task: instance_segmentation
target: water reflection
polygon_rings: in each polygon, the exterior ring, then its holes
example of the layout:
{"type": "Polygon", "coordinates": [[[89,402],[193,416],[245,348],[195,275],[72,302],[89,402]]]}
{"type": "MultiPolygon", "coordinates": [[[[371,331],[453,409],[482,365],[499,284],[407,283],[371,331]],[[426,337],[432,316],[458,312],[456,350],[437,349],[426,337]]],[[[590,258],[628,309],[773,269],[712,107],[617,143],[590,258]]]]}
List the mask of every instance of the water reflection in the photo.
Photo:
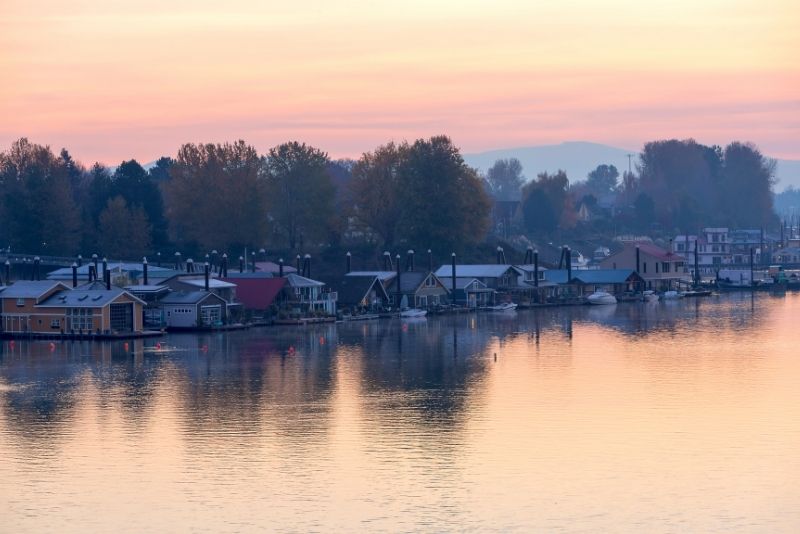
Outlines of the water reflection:
{"type": "Polygon", "coordinates": [[[742,524],[707,520],[739,504],[735,485],[745,479],[773,498],[768,506],[750,505],[750,517],[774,531],[799,525],[791,498],[800,497],[800,486],[784,478],[798,463],[790,453],[800,442],[797,388],[791,386],[800,376],[794,353],[793,317],[800,309],[800,298],[738,294],[704,299],[445,316],[416,321],[387,320],[202,335],[171,335],[163,339],[113,343],[4,342],[0,347],[0,504],[10,511],[12,530],[160,529],[245,530],[255,526],[302,530],[442,530],[457,525],[481,530],[537,527],[545,531],[574,526],[603,531],[626,519],[644,527],[677,503],[688,508],[663,529],[725,530],[742,524]],[[658,488],[646,505],[635,501],[634,496],[658,488]],[[781,420],[763,416],[780,408],[781,420]],[[119,517],[135,518],[120,526],[119,517]],[[749,457],[761,453],[757,466],[749,457]]]}

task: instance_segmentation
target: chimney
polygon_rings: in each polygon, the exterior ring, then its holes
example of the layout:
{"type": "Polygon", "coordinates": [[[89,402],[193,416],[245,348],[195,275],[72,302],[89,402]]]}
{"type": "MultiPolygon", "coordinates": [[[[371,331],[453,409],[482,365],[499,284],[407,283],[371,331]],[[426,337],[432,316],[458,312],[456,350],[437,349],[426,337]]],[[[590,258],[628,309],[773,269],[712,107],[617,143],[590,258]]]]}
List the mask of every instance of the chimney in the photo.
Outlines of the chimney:
{"type": "Polygon", "coordinates": [[[640,271],[640,249],[638,245],[636,245],[635,252],[636,272],[638,275],[640,271]]]}
{"type": "Polygon", "coordinates": [[[451,255],[451,265],[452,287],[452,294],[453,304],[456,305],[456,255],[454,251],[451,255]]]}
{"type": "Polygon", "coordinates": [[[304,258],[304,269],[303,267],[304,275],[302,275],[308,278],[311,278],[311,258],[310,254],[306,254],[304,258]]]}
{"type": "Polygon", "coordinates": [[[414,271],[414,251],[410,249],[410,250],[407,251],[407,255],[406,270],[409,271],[414,271]]]}
{"type": "Polygon", "coordinates": [[[208,292],[209,290],[210,283],[209,278],[209,263],[205,261],[204,268],[204,283],[205,291],[208,292]]]}
{"type": "Polygon", "coordinates": [[[228,257],[226,253],[223,253],[222,259],[221,272],[223,277],[226,278],[228,277],[228,257]]]}
{"type": "Polygon", "coordinates": [[[77,263],[78,267],[80,267],[82,266],[82,262],[83,260],[82,255],[79,254],[77,257],[77,263]]]}
{"type": "Polygon", "coordinates": [[[244,272],[244,257],[240,255],[239,258],[239,272],[242,273],[244,272]]]}
{"type": "Polygon", "coordinates": [[[78,279],[77,272],[78,267],[77,263],[73,262],[72,267],[72,286],[73,288],[77,287],[78,283],[78,279]]]}
{"type": "Polygon", "coordinates": [[[388,271],[392,270],[392,265],[391,256],[389,252],[388,251],[384,251],[383,255],[384,261],[383,269],[384,271],[388,271]]]}
{"type": "Polygon", "coordinates": [[[433,260],[431,248],[427,250],[428,258],[428,270],[429,272],[433,272],[433,260]]]}
{"type": "Polygon", "coordinates": [[[176,251],[174,255],[175,259],[175,270],[180,272],[181,268],[181,253],[176,251]]]}
{"type": "Polygon", "coordinates": [[[572,272],[571,253],[571,249],[568,247],[566,247],[566,256],[565,261],[566,259],[567,275],[567,283],[570,283],[572,278],[572,272]]]}
{"type": "Polygon", "coordinates": [[[538,250],[531,251],[534,267],[534,287],[538,288],[539,284],[539,255],[538,250]]]}
{"type": "Polygon", "coordinates": [[[401,283],[401,258],[398,253],[396,256],[396,272],[397,284],[396,297],[398,310],[400,310],[401,300],[402,300],[401,283]]]}
{"type": "Polygon", "coordinates": [[[284,262],[283,258],[280,258],[279,261],[279,277],[281,277],[281,279],[284,275],[284,262]]]}
{"type": "Polygon", "coordinates": [[[296,257],[296,272],[299,276],[301,273],[301,258],[300,254],[297,254],[296,257]]]}
{"type": "Polygon", "coordinates": [[[33,278],[35,280],[40,280],[40,257],[36,256],[34,259],[34,263],[33,278]]]}
{"type": "Polygon", "coordinates": [[[144,285],[148,285],[148,264],[147,259],[145,256],[143,259],[143,283],[144,285]]]}
{"type": "Polygon", "coordinates": [[[346,254],[346,273],[350,273],[351,271],[351,253],[348,251],[346,254]]]}
{"type": "Polygon", "coordinates": [[[105,277],[105,281],[106,289],[109,290],[111,289],[111,277],[110,272],[109,270],[105,270],[104,277],[105,277]]]}

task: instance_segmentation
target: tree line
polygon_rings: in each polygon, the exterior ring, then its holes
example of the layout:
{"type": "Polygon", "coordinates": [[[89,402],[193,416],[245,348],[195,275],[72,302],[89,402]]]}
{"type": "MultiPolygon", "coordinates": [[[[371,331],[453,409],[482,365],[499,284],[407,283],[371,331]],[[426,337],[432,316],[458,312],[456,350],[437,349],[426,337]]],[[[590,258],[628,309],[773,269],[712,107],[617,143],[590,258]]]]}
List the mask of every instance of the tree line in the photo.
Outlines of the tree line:
{"type": "Polygon", "coordinates": [[[293,251],[314,250],[349,240],[392,246],[406,243],[449,251],[482,241],[488,231],[491,201],[477,172],[466,165],[459,151],[445,135],[408,143],[383,145],[356,160],[332,160],[323,150],[298,142],[283,143],[262,154],[243,141],[218,144],[183,144],[174,157],[162,157],[148,170],[135,160],[124,161],[113,169],[97,163],[88,168],[75,161],[65,148],[57,154],[49,148],[21,138],[0,154],[0,245],[17,252],[53,255],[72,255],[95,252],[113,258],[137,258],[157,251],[202,254],[214,249],[230,251],[263,248],[293,251]]]}
{"type": "Polygon", "coordinates": [[[520,201],[516,217],[519,232],[535,235],[547,235],[557,231],[570,231],[587,222],[594,228],[601,228],[604,222],[613,222],[616,232],[629,231],[650,233],[694,230],[709,226],[726,226],[736,228],[774,227],[777,222],[774,207],[775,161],[767,158],[752,144],[733,142],[725,147],[706,146],[690,139],[654,141],[644,145],[634,172],[620,173],[614,165],[602,164],[590,172],[584,179],[571,182],[564,171],[539,173],[534,180],[526,181],[521,164],[515,159],[497,161],[488,171],[485,178],[486,191],[498,201],[520,201]],[[588,221],[581,221],[580,217],[590,217],[588,221]]]}

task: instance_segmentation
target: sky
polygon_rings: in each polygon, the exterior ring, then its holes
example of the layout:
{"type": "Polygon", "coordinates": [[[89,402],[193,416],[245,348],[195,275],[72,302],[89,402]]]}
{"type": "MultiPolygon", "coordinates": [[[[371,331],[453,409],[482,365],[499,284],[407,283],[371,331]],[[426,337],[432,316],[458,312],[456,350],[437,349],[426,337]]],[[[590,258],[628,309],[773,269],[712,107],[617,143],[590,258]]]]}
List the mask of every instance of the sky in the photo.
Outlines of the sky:
{"type": "Polygon", "coordinates": [[[0,150],[21,136],[56,149],[67,147],[80,162],[114,164],[133,157],[144,163],[176,152],[182,143],[245,140],[263,151],[288,140],[301,140],[328,151],[332,157],[355,157],[388,141],[448,134],[465,152],[581,140],[599,142],[636,150],[647,140],[692,137],[703,143],[725,144],[733,140],[752,141],[771,157],[800,159],[800,4],[797,0],[715,0],[635,1],[623,0],[417,1],[308,0],[300,2],[261,0],[121,0],[0,0],[0,150]]]}

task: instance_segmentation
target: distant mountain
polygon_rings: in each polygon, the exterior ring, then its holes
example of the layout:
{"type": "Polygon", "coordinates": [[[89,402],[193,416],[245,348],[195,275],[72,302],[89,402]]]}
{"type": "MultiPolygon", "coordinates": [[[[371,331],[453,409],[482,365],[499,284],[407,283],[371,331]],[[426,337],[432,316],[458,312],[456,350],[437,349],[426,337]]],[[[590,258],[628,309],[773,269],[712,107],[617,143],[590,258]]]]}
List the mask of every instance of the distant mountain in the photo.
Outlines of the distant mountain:
{"type": "MultiPolygon", "coordinates": [[[[494,150],[478,153],[464,154],[464,161],[484,172],[498,159],[515,157],[522,163],[525,175],[529,179],[535,178],[538,173],[545,171],[554,172],[560,169],[565,170],[571,181],[584,180],[589,172],[601,164],[613,164],[621,173],[628,168],[628,155],[633,154],[632,164],[634,168],[638,157],[638,151],[589,142],[565,142],[560,144],[494,150]]],[[[778,182],[775,190],[782,191],[790,185],[800,188],[800,160],[778,160],[777,172],[778,182]]]]}

